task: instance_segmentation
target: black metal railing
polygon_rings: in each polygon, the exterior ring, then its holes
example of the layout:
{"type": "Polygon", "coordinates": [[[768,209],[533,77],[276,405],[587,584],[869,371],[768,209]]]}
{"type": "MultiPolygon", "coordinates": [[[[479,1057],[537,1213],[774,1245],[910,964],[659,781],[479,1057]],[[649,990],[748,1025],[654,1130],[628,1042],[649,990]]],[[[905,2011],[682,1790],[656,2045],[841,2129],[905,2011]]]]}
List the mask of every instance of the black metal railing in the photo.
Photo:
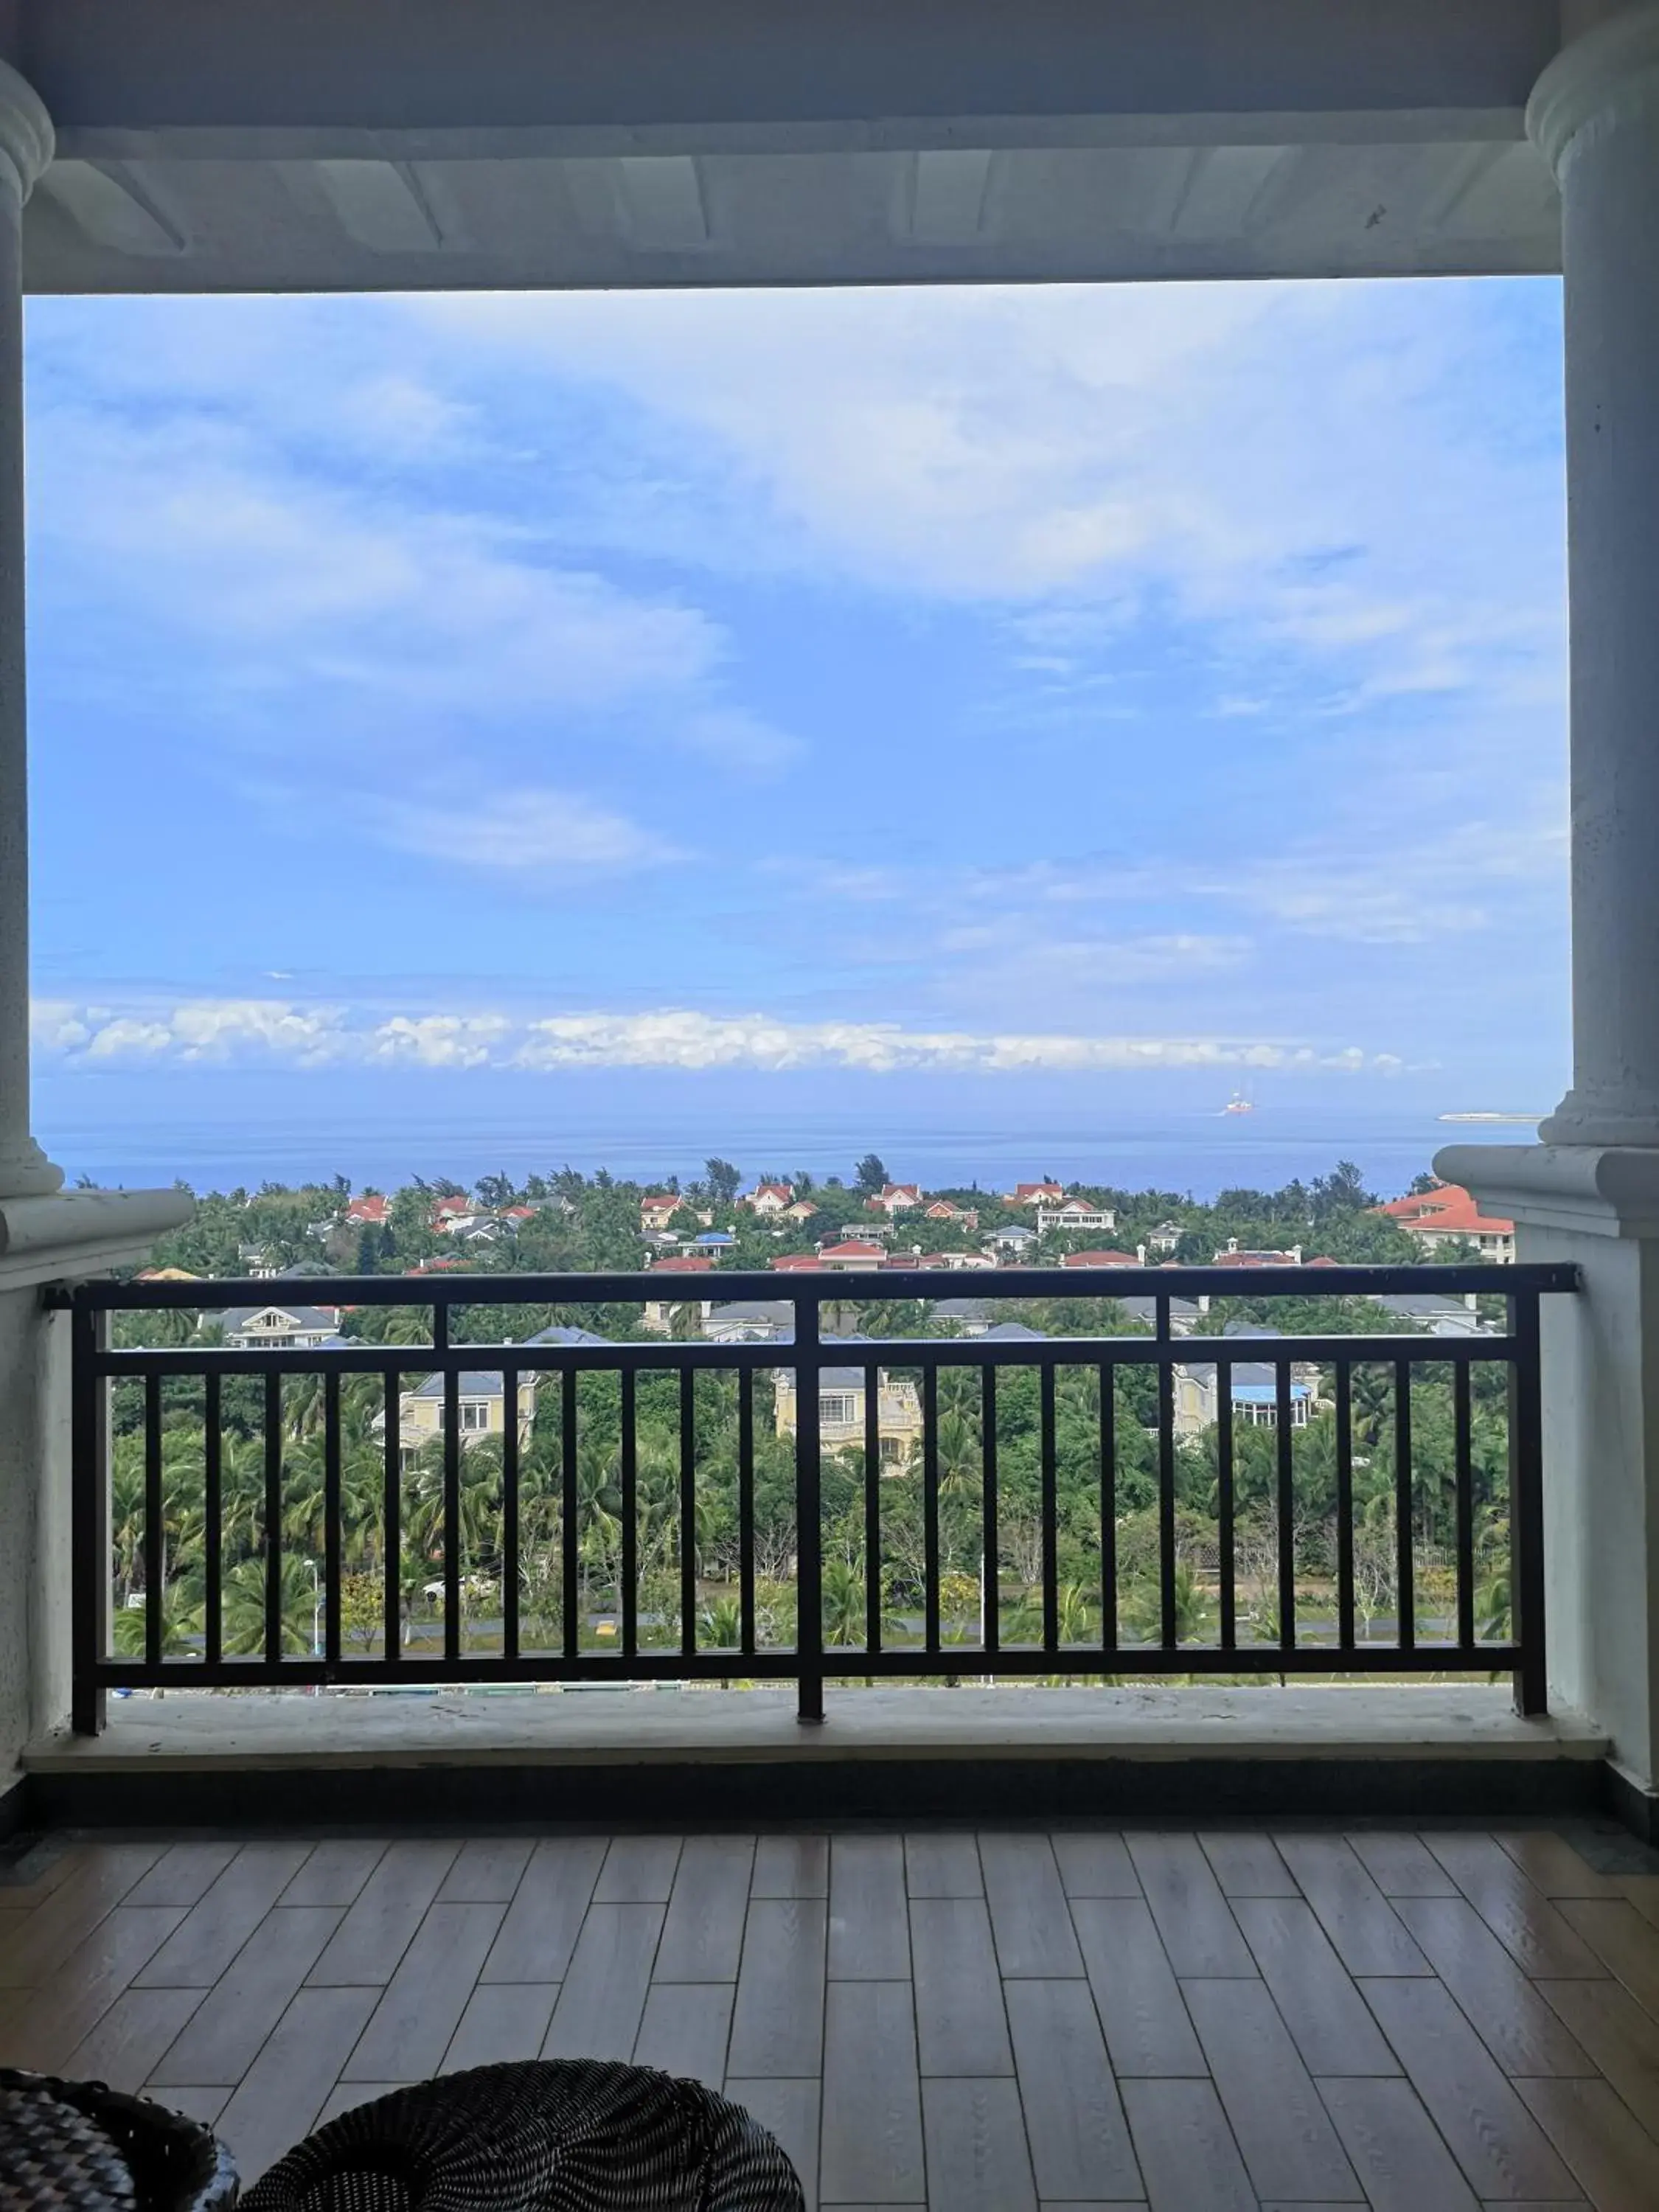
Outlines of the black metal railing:
{"type": "Polygon", "coordinates": [[[74,1726],[95,1732],[109,1692],[136,1688],[793,1680],[803,1721],[821,1720],[825,1679],[1512,1674],[1521,1711],[1545,1709],[1540,1300],[1577,1287],[1570,1267],[1486,1267],[1004,1270],[964,1273],[486,1276],[91,1283],[61,1295],[73,1329],[74,1726]],[[788,1310],[769,1341],[611,1340],[592,1325],[508,1341],[499,1312],[595,1314],[676,1298],[688,1317],[716,1296],[788,1310]],[[356,1313],[335,1341],[276,1346],[213,1342],[191,1316],[298,1304],[356,1313]],[[927,1323],[927,1302],[963,1296],[1073,1324],[1067,1333],[891,1334],[927,1323]],[[1382,1312],[1376,1299],[1423,1291],[1502,1299],[1477,1332],[1431,1336],[1382,1312]],[[1317,1298],[1340,1324],[1323,1333],[1249,1334],[1221,1323],[1211,1302],[1317,1298]],[[429,1340],[388,1340],[385,1308],[428,1313],[429,1340]],[[846,1333],[875,1308],[888,1335],[846,1333]],[[465,1340],[492,1308],[498,1341],[465,1340]]]}

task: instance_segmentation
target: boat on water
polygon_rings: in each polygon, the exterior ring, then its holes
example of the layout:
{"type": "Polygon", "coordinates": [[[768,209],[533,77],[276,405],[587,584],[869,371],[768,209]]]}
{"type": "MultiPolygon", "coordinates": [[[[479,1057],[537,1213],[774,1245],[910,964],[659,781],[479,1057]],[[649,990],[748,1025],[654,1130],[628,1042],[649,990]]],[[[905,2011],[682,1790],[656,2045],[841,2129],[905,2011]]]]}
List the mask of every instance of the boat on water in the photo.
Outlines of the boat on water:
{"type": "Polygon", "coordinates": [[[1437,1117],[1439,1122],[1446,1124],[1462,1124],[1535,1126],[1544,1118],[1542,1115],[1485,1111],[1443,1113],[1437,1117]]]}
{"type": "Polygon", "coordinates": [[[1241,1115],[1251,1114],[1255,1110],[1255,1102],[1241,1091],[1235,1091],[1223,1109],[1224,1115],[1241,1115]]]}

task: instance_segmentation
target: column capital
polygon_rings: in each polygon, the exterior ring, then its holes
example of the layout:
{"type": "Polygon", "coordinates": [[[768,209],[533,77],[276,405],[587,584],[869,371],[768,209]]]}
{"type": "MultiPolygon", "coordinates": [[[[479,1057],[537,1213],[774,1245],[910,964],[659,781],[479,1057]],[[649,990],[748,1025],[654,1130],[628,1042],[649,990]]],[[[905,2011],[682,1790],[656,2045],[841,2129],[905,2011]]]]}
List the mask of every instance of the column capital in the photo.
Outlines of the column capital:
{"type": "Polygon", "coordinates": [[[1659,112],[1659,4],[1640,0],[1639,3],[1611,17],[1564,47],[1542,74],[1528,101],[1525,119],[1528,134],[1559,179],[1574,149],[1639,114],[1659,112]]]}
{"type": "Polygon", "coordinates": [[[29,82],[11,66],[0,60],[0,177],[13,183],[21,204],[27,201],[37,180],[52,161],[56,146],[53,127],[46,106],[29,82]]]}

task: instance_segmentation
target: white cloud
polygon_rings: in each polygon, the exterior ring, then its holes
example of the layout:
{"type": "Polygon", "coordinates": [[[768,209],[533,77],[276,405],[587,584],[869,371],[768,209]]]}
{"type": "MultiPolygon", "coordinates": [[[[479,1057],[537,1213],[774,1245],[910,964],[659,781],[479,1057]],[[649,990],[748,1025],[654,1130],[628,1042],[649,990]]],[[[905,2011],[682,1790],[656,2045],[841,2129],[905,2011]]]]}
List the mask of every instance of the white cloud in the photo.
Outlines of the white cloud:
{"type": "Polygon", "coordinates": [[[365,801],[362,811],[373,835],[391,847],[422,856],[490,871],[540,874],[623,872],[664,864],[682,857],[679,848],[651,830],[568,792],[528,788],[500,793],[483,799],[421,801],[394,797],[365,801]]]}
{"type": "Polygon", "coordinates": [[[978,1075],[1032,1072],[1090,1073],[1199,1068],[1345,1072],[1389,1075],[1401,1065],[1392,1054],[1269,1037],[921,1030],[886,1022],[794,1022],[757,1014],[717,1015],[690,1009],[517,1016],[497,1012],[378,1013],[276,1001],[192,1000],[115,1012],[52,1001],[37,1006],[36,1036],[44,1059],[70,1066],[78,1061],[211,1063],[247,1060],[306,1066],[398,1062],[431,1068],[551,1071],[576,1067],[787,1070],[819,1067],[884,1073],[908,1071],[978,1075]]]}

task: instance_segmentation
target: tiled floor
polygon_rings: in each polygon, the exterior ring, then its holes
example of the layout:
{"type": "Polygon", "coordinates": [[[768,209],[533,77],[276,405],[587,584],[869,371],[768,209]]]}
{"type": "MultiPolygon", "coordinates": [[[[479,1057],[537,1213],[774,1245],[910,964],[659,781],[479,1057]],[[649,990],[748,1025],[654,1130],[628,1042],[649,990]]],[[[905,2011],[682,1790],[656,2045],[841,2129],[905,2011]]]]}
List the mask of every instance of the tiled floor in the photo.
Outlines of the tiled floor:
{"type": "Polygon", "coordinates": [[[1659,1875],[1607,1870],[1642,1862],[1553,1832],[948,1832],[246,1842],[79,1841],[32,1855],[23,1882],[0,1882],[0,2060],[140,2087],[216,2125],[249,2179],[314,2124],[386,2087],[498,2057],[589,2053],[629,2057],[726,2087],[785,2142],[817,2206],[1006,2212],[1150,2203],[1155,2212],[1236,2212],[1369,2203],[1378,2212],[1468,2212],[1502,2203],[1651,2212],[1659,2205],[1659,1875]]]}

